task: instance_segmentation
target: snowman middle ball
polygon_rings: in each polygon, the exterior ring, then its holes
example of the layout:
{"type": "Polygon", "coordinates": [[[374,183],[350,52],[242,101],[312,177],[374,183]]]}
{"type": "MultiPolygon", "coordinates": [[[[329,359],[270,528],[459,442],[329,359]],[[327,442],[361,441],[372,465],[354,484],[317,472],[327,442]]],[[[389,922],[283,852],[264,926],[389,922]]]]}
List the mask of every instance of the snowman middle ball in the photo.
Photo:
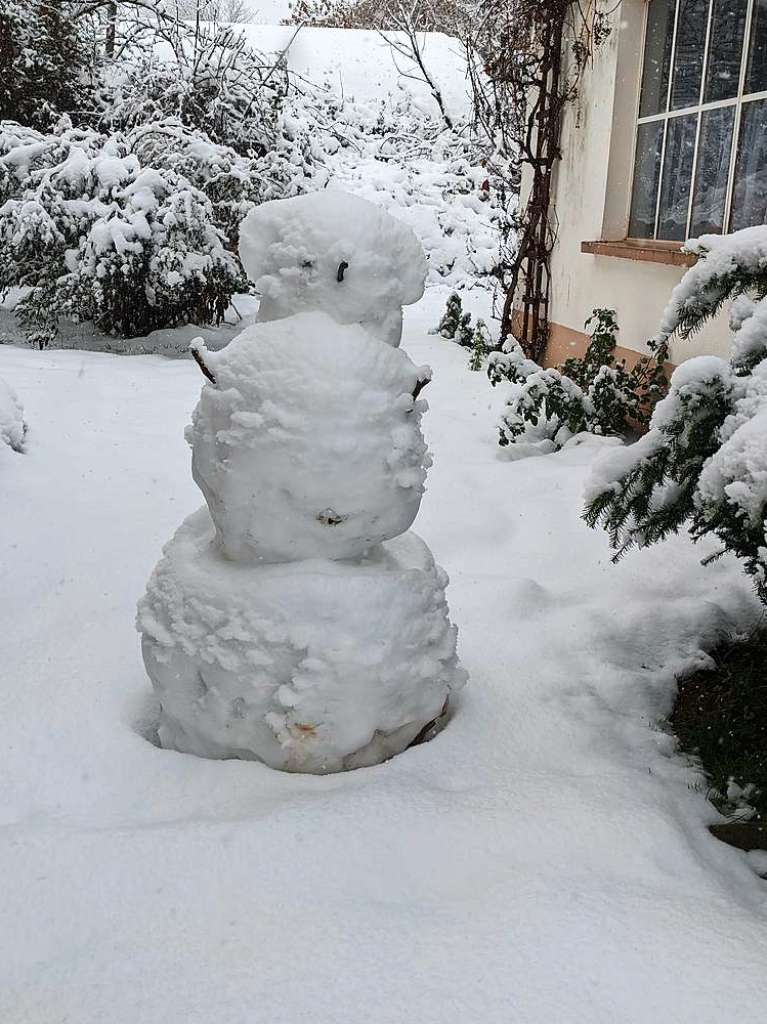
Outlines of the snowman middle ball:
{"type": "Polygon", "coordinates": [[[358,325],[340,325],[323,312],[315,311],[249,327],[219,353],[206,353],[205,360],[217,383],[205,385],[186,436],[193,450],[192,473],[208,504],[223,554],[233,560],[288,561],[310,558],[348,559],[409,529],[418,512],[430,459],[419,424],[425,404],[412,396],[428,371],[417,368],[405,353],[382,343],[358,325]]]}

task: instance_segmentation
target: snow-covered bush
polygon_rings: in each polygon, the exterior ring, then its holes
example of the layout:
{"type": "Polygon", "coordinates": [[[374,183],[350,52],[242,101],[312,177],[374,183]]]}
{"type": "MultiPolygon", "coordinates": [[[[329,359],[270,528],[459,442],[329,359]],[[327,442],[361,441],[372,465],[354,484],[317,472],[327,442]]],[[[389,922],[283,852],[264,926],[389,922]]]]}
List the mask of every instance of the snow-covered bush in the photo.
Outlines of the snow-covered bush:
{"type": "Polygon", "coordinates": [[[23,407],[15,392],[4,380],[0,379],[0,444],[5,444],[11,447],[14,451],[22,452],[27,428],[23,416],[23,407]]]}
{"type": "Polygon", "coordinates": [[[211,204],[215,225],[225,234],[228,248],[236,252],[239,235],[239,225],[253,206],[264,200],[263,179],[256,173],[253,160],[242,156],[230,148],[213,142],[201,132],[191,129],[173,118],[161,121],[145,123],[130,131],[127,136],[131,151],[136,155],[142,165],[176,174],[206,195],[211,204]]]}
{"type": "Polygon", "coordinates": [[[322,188],[327,184],[328,175],[320,162],[322,154],[320,136],[309,132],[302,123],[287,115],[280,118],[278,132],[269,150],[260,156],[242,155],[231,147],[214,141],[202,130],[190,127],[174,116],[138,124],[126,133],[131,149],[139,158],[142,165],[174,172],[204,193],[211,202],[216,226],[225,233],[230,250],[237,251],[240,224],[255,206],[279,198],[285,198],[322,188]]]}
{"type": "Polygon", "coordinates": [[[226,250],[223,237],[214,224],[211,204],[203,193],[174,171],[143,167],[126,138],[67,128],[46,136],[5,122],[0,129],[0,188],[5,201],[0,208],[0,278],[5,288],[15,286],[28,289],[16,310],[29,339],[42,347],[55,336],[59,316],[93,321],[99,330],[131,337],[176,324],[220,322],[242,275],[236,258],[226,250]]]}
{"type": "MultiPolygon", "coordinates": [[[[44,134],[20,123],[3,123],[0,137],[0,289],[18,285],[27,291],[16,312],[29,338],[44,346],[55,335],[59,316],[93,320],[99,329],[131,334],[182,322],[216,320],[231,288],[246,289],[245,277],[222,254],[208,226],[220,230],[231,253],[238,250],[240,224],[252,209],[272,200],[340,187],[391,211],[413,229],[427,252],[429,279],[462,288],[479,280],[490,284],[498,246],[494,204],[482,186],[484,178],[468,132],[446,130],[443,121],[420,108],[406,87],[378,101],[359,103],[342,95],[332,82],[315,85],[287,73],[283,60],[254,52],[237,29],[190,28],[153,17],[133,19],[114,60],[91,64],[99,85],[82,115],[87,125],[76,130],[65,116],[44,134]],[[135,232],[134,176],[151,168],[167,186],[149,210],[140,210],[149,230],[135,232]],[[118,182],[102,181],[94,167],[107,156],[112,170],[130,160],[133,170],[118,182]],[[91,229],[105,217],[117,232],[110,240],[109,231],[91,229]],[[169,195],[186,191],[180,207],[169,195]],[[170,258],[176,248],[184,258],[170,258]]],[[[473,333],[466,323],[458,340],[470,349],[473,333]]],[[[50,125],[49,111],[37,123],[50,125]]]]}
{"type": "Polygon", "coordinates": [[[570,358],[559,368],[544,369],[526,357],[515,339],[509,340],[500,352],[491,353],[487,372],[493,387],[505,380],[513,385],[499,428],[499,442],[503,447],[522,439],[548,442],[546,450],[557,450],[577,433],[587,432],[603,436],[624,436],[647,425],[651,411],[665,389],[666,379],[663,369],[667,348],[665,343],[653,348],[653,355],[641,358],[631,370],[614,356],[618,326],[612,309],[595,309],[585,326],[592,329],[591,340],[583,358],[570,358]]]}
{"type": "Polygon", "coordinates": [[[542,369],[537,363],[526,357],[521,347],[514,339],[510,338],[504,344],[501,349],[491,352],[488,359],[487,374],[492,386],[496,386],[504,382],[515,384],[523,383],[527,378],[542,369]]]}
{"type": "Polygon", "coordinates": [[[669,394],[655,407],[649,433],[633,446],[612,452],[597,465],[589,489],[585,517],[590,526],[604,525],[619,556],[633,546],[645,547],[686,526],[696,540],[710,534],[745,562],[746,571],[753,576],[761,600],[767,600],[767,227],[759,226],[725,236],[704,236],[686,247],[700,258],[675,289],[656,340],[663,346],[677,332],[685,339],[719,311],[727,300],[734,299],[730,315],[733,343],[730,361],[711,356],[689,359],[673,373],[669,394]]]}
{"type": "Polygon", "coordinates": [[[471,356],[469,362],[469,369],[473,371],[479,371],[483,368],[486,357],[491,349],[492,341],[490,333],[484,320],[478,319],[472,333],[471,350],[471,356]]]}
{"type": "Polygon", "coordinates": [[[87,21],[73,17],[76,8],[83,6],[63,0],[53,3],[48,0],[0,0],[0,120],[12,118],[37,127],[48,127],[60,114],[77,112],[90,103],[92,93],[93,55],[86,35],[87,21]]]}
{"type": "Polygon", "coordinates": [[[241,202],[251,205],[304,192],[304,180],[322,188],[327,178],[314,183],[323,155],[322,135],[334,123],[333,111],[319,110],[314,117],[305,116],[303,94],[315,91],[314,106],[322,108],[322,90],[298,89],[286,70],[284,59],[268,58],[250,47],[244,35],[231,26],[212,29],[203,26],[197,33],[181,30],[167,37],[165,58],[142,54],[113,70],[101,94],[100,129],[110,132],[119,131],[141,140],[142,147],[151,149],[154,166],[173,167],[208,194],[219,212],[227,205],[233,206],[223,228],[231,239],[233,215],[241,202]]]}
{"type": "Polygon", "coordinates": [[[459,132],[445,132],[445,126],[416,105],[407,89],[376,102],[358,103],[341,95],[331,82],[315,85],[288,75],[283,66],[249,49],[241,36],[228,30],[196,40],[179,37],[169,58],[136,60],[113,70],[101,96],[100,130],[127,134],[145,164],[176,170],[210,197],[218,222],[235,249],[237,224],[253,205],[322,189],[331,181],[383,206],[413,209],[406,218],[421,235],[428,250],[439,254],[432,262],[433,273],[442,278],[460,268],[467,273],[489,276],[497,247],[496,234],[487,224],[494,206],[479,188],[481,169],[471,164],[472,148],[459,132]]]}
{"type": "Polygon", "coordinates": [[[438,324],[431,333],[436,334],[448,340],[454,340],[463,347],[471,347],[473,336],[471,325],[472,315],[470,311],[463,312],[462,299],[458,293],[452,292],[447,299],[445,310],[438,324]]]}
{"type": "MultiPolygon", "coordinates": [[[[463,290],[478,287],[493,289],[500,241],[499,222],[502,213],[492,193],[485,188],[487,175],[481,163],[471,131],[461,124],[449,132],[443,122],[423,110],[405,88],[375,103],[355,103],[329,88],[305,90],[288,104],[298,124],[309,126],[309,138],[319,154],[312,155],[309,167],[317,179],[307,182],[307,188],[320,187],[323,168],[333,184],[386,208],[415,231],[428,255],[429,282],[463,290]]],[[[301,129],[298,138],[303,138],[307,129],[301,129]]]]}
{"type": "Polygon", "coordinates": [[[244,34],[231,26],[217,27],[203,26],[194,31],[182,23],[157,35],[148,54],[146,47],[112,69],[101,96],[101,129],[126,132],[148,122],[174,118],[188,128],[199,131],[214,142],[233,149],[242,156],[263,156],[273,147],[279,114],[288,86],[284,63],[268,59],[250,47],[244,34]]]}
{"type": "Polygon", "coordinates": [[[576,434],[586,431],[594,413],[593,406],[588,396],[573,380],[554,368],[539,368],[531,374],[512,392],[499,424],[499,444],[504,447],[522,438],[538,441],[546,439],[554,443],[547,450],[556,450],[576,434]]]}

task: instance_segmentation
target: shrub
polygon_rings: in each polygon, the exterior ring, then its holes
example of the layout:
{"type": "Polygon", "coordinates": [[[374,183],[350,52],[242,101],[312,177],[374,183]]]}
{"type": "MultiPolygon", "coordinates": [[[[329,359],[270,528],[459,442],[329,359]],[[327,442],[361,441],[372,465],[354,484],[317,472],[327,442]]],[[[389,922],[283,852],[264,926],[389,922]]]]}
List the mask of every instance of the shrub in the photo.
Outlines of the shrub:
{"type": "Polygon", "coordinates": [[[165,49],[170,51],[166,59],[158,61],[156,53],[137,52],[134,57],[114,68],[101,96],[101,130],[127,132],[145,123],[174,119],[188,128],[202,133],[213,142],[233,149],[243,157],[261,157],[272,149],[277,135],[279,114],[288,88],[284,64],[275,65],[249,46],[245,37],[237,28],[225,27],[195,31],[180,23],[171,30],[167,25],[161,36],[165,49]]]}
{"type": "Polygon", "coordinates": [[[591,340],[584,357],[568,359],[560,369],[544,369],[525,357],[520,346],[512,339],[505,344],[503,350],[491,354],[487,373],[494,387],[503,380],[515,385],[499,425],[499,442],[503,447],[524,438],[550,441],[549,450],[557,450],[577,433],[586,432],[604,436],[624,436],[632,431],[643,429],[648,424],[651,410],[664,391],[666,379],[663,367],[667,348],[659,344],[650,357],[642,357],[631,370],[614,357],[618,327],[613,309],[596,309],[584,326],[591,329],[591,340]]]}
{"type": "Polygon", "coordinates": [[[453,340],[464,347],[471,347],[473,336],[471,325],[472,313],[464,312],[462,306],[462,299],[458,293],[454,292],[448,297],[445,310],[439,323],[431,332],[449,340],[453,340]]]}
{"type": "Polygon", "coordinates": [[[676,332],[686,339],[719,311],[727,300],[734,299],[730,318],[733,340],[730,360],[702,356],[683,363],[672,376],[669,395],[655,406],[649,433],[634,445],[611,454],[595,468],[584,515],[590,526],[602,525],[607,529],[618,558],[632,546],[645,547],[687,526],[694,539],[715,535],[723,548],[742,559],[762,601],[767,602],[767,260],[767,227],[761,226],[726,236],[705,236],[687,247],[700,258],[674,291],[656,342],[664,346],[676,332]]]}
{"type": "Polygon", "coordinates": [[[0,120],[12,118],[37,127],[46,128],[62,114],[73,114],[91,103],[94,62],[85,32],[86,22],[74,17],[76,5],[63,0],[53,3],[48,0],[0,0],[0,120]]]}
{"type": "Polygon", "coordinates": [[[236,250],[239,224],[252,206],[326,185],[327,176],[322,164],[336,112],[321,89],[306,102],[288,76],[283,60],[273,63],[249,47],[242,33],[230,27],[191,33],[181,25],[177,33],[165,34],[173,56],[160,62],[154,55],[129,61],[112,71],[108,87],[101,90],[99,127],[104,133],[125,133],[142,163],[176,172],[205,193],[213,205],[216,222],[225,233],[231,248],[236,250]]]}
{"type": "Polygon", "coordinates": [[[211,205],[215,224],[225,235],[229,249],[236,253],[239,237],[239,227],[246,214],[257,204],[272,196],[265,192],[263,177],[256,170],[253,159],[241,156],[231,148],[213,142],[202,133],[188,128],[178,121],[168,119],[158,122],[149,122],[134,129],[127,136],[131,150],[138,158],[141,164],[170,172],[185,180],[205,194],[211,205]]]}
{"type": "Polygon", "coordinates": [[[478,319],[472,334],[472,338],[471,349],[472,353],[469,363],[469,369],[473,371],[480,371],[484,364],[485,359],[490,350],[492,341],[489,331],[483,319],[478,319]]]}
{"type": "Polygon", "coordinates": [[[240,265],[225,248],[223,237],[214,224],[212,206],[205,195],[173,171],[142,167],[124,135],[107,136],[65,128],[59,134],[44,135],[6,123],[0,126],[0,164],[6,171],[0,182],[5,201],[0,208],[0,277],[5,287],[18,286],[29,290],[16,309],[29,340],[43,348],[54,338],[60,316],[93,321],[97,329],[130,337],[182,323],[219,323],[241,277],[240,265]]]}
{"type": "MultiPolygon", "coordinates": [[[[678,693],[670,723],[679,741],[681,750],[690,754],[705,771],[709,785],[707,796],[720,811],[742,824],[756,811],[756,820],[767,820],[767,628],[763,625],[745,634],[724,636],[710,654],[708,664],[679,679],[678,693]]],[[[727,831],[714,833],[727,840],[727,831]]]]}

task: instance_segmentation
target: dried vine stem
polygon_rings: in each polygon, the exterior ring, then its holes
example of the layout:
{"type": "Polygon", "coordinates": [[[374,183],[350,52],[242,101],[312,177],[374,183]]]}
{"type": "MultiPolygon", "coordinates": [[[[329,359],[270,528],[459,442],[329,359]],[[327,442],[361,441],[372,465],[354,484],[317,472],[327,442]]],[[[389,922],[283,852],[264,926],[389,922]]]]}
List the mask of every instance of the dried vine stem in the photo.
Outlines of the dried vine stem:
{"type": "Polygon", "coordinates": [[[504,296],[501,320],[501,339],[513,334],[518,339],[529,358],[541,362],[549,340],[550,320],[551,257],[556,240],[556,216],[553,207],[552,186],[554,169],[561,156],[561,130],[565,107],[576,100],[581,77],[594,51],[609,36],[609,16],[616,9],[614,1],[609,9],[599,0],[480,0],[478,14],[466,39],[476,120],[493,147],[486,164],[495,186],[508,204],[525,167],[530,174],[530,192],[525,207],[509,217],[496,276],[504,296]]]}

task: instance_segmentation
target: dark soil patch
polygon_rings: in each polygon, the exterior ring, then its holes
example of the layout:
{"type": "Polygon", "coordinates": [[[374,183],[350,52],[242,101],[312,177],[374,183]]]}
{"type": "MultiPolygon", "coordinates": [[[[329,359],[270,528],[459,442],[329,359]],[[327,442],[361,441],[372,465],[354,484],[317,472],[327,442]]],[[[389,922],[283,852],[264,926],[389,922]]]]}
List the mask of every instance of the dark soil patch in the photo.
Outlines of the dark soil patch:
{"type": "Polygon", "coordinates": [[[726,795],[731,780],[741,788],[754,787],[746,796],[746,802],[757,811],[752,820],[754,825],[767,823],[767,625],[763,624],[749,636],[727,637],[712,653],[716,668],[698,672],[680,680],[678,696],[670,721],[682,750],[698,759],[710,783],[709,799],[725,814],[735,816],[743,811],[726,795]]]}

